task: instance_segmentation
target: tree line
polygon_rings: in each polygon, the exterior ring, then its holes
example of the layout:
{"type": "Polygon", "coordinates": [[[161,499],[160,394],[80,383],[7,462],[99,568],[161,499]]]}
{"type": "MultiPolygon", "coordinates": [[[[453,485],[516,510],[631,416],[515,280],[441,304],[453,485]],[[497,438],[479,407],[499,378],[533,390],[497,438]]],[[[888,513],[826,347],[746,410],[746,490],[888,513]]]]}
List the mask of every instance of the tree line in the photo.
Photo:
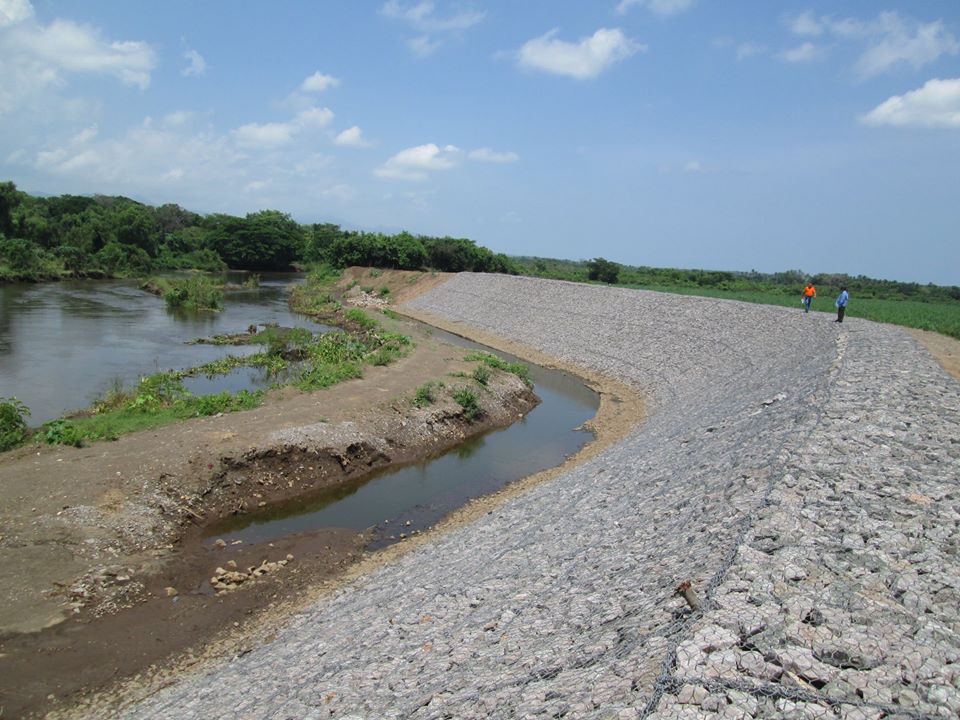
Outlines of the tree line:
{"type": "Polygon", "coordinates": [[[522,274],[581,282],[594,281],[629,286],[670,289],[708,289],[720,291],[756,291],[787,295],[798,294],[808,280],[817,287],[831,290],[844,286],[858,298],[929,301],[960,301],[960,287],[876,279],[861,275],[853,276],[841,273],[806,273],[799,269],[765,274],[755,271],[721,271],[694,269],[660,268],[624,265],[602,258],[578,261],[524,256],[512,258],[522,274]]]}
{"type": "Polygon", "coordinates": [[[178,269],[280,271],[321,262],[340,268],[355,264],[397,269],[518,273],[518,269],[504,254],[496,254],[468,239],[414,235],[404,232],[394,235],[345,230],[334,224],[299,224],[286,213],[268,209],[240,217],[221,213],[202,215],[170,203],[155,207],[125,197],[64,195],[48,197],[32,196],[17,189],[12,181],[0,183],[0,280],[35,280],[62,277],[108,277],[141,276],[157,271],[178,269]]]}

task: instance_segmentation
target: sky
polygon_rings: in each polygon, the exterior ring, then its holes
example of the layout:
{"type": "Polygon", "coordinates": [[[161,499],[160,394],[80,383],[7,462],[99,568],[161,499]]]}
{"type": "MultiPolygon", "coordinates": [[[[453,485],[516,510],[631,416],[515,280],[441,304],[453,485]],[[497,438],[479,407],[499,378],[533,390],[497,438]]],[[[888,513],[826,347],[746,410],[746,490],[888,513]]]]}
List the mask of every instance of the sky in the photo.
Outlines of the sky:
{"type": "Polygon", "coordinates": [[[630,265],[734,270],[829,272],[960,286],[960,0],[589,0],[346,0],[265,2],[169,0],[0,0],[0,177],[33,194],[121,194],[155,205],[173,202],[196,212],[245,214],[268,208],[284,211],[301,223],[332,222],[354,229],[466,237],[501,253],[575,259],[605,258],[630,265]]]}

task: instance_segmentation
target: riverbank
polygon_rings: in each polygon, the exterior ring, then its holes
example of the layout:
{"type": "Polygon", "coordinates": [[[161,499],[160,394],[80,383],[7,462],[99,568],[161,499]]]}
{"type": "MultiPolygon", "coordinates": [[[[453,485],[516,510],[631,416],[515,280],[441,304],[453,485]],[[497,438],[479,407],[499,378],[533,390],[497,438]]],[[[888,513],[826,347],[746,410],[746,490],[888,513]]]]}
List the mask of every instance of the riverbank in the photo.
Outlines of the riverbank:
{"type": "Polygon", "coordinates": [[[5,712],[17,716],[74,701],[78,693],[134,673],[177,653],[198,653],[210,639],[332,578],[362,558],[367,536],[349,531],[325,531],[303,534],[272,543],[234,545],[204,541],[204,529],[221,518],[257,510],[326,486],[348,482],[374,470],[439,452],[489,428],[506,426],[527,413],[538,401],[520,377],[491,368],[482,389],[471,377],[479,363],[463,359],[467,352],[432,339],[428,331],[415,331],[413,353],[392,365],[368,367],[363,378],[307,395],[288,388],[276,393],[258,410],[189,421],[82,448],[31,446],[0,455],[0,483],[8,500],[0,510],[0,580],[4,609],[0,619],[0,672],[5,712]],[[458,385],[474,385],[480,413],[473,419],[451,395],[458,385]],[[431,403],[414,404],[418,389],[437,380],[431,403]]]}
{"type": "Polygon", "coordinates": [[[411,303],[465,331],[493,335],[625,383],[646,393],[649,420],[595,456],[385,565],[373,569],[270,629],[270,640],[251,643],[201,669],[136,689],[118,714],[126,718],[303,717],[611,718],[740,717],[954,717],[958,709],[957,552],[960,518],[956,513],[960,387],[906,331],[853,318],[839,326],[823,315],[731,302],[518,278],[464,274],[411,303]],[[688,582],[690,602],[675,591],[688,582]]]}

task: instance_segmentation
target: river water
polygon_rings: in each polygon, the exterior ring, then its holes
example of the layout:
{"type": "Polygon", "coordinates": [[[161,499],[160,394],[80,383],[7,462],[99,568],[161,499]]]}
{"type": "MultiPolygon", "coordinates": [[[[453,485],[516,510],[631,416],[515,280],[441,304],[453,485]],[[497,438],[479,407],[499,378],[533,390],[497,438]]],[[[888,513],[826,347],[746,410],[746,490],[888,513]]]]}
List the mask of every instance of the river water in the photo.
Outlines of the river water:
{"type": "MultiPolygon", "coordinates": [[[[191,340],[212,335],[247,331],[248,325],[273,323],[319,331],[327,328],[288,311],[287,286],[303,277],[291,274],[262,275],[260,287],[227,292],[223,312],[187,312],[167,309],[164,300],[139,289],[136,281],[77,280],[34,284],[0,284],[0,397],[15,396],[30,409],[29,424],[37,426],[72,410],[88,407],[94,400],[118,384],[130,386],[142,376],[165,370],[190,368],[231,354],[242,355],[259,351],[260,346],[221,346],[185,344],[191,340]]],[[[220,384],[200,379],[187,382],[188,389],[199,394],[270,384],[260,370],[243,369],[220,384]]]]}
{"type": "MultiPolygon", "coordinates": [[[[256,353],[260,346],[217,346],[187,343],[198,338],[246,331],[250,325],[274,323],[318,332],[330,329],[288,311],[287,289],[300,275],[263,275],[260,287],[227,293],[223,312],[185,312],[168,310],[163,300],[139,289],[135,281],[68,281],[56,283],[0,285],[0,397],[15,396],[29,407],[33,427],[75,409],[82,409],[117,384],[131,386],[139,377],[160,371],[193,367],[230,354],[256,353]]],[[[373,548],[427,528],[451,510],[528,475],[558,465],[593,438],[581,425],[595,415],[600,398],[577,378],[563,372],[530,366],[534,389],[543,403],[509,428],[481,435],[438,457],[381,472],[284,505],[276,505],[210,529],[211,537],[260,543],[297,532],[329,527],[376,530],[373,548]]],[[[195,395],[261,387],[276,381],[258,369],[242,368],[223,377],[188,379],[185,383],[195,395]]],[[[482,346],[434,328],[434,337],[467,348],[488,350],[482,346]]],[[[510,362],[518,359],[498,352],[510,362]]]]}

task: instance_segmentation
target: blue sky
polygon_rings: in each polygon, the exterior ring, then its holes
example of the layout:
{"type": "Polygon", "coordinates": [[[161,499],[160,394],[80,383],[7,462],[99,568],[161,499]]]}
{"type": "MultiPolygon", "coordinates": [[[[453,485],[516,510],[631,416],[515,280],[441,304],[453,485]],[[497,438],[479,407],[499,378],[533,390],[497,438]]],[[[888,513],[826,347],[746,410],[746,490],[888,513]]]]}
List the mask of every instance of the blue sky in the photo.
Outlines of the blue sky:
{"type": "Polygon", "coordinates": [[[960,4],[957,0],[774,2],[767,0],[552,0],[252,2],[0,0],[0,176],[33,193],[123,194],[154,204],[174,202],[201,213],[280,209],[302,222],[337,222],[347,227],[468,237],[499,252],[579,259],[601,256],[628,264],[738,270],[831,272],[960,285],[960,4]]]}

